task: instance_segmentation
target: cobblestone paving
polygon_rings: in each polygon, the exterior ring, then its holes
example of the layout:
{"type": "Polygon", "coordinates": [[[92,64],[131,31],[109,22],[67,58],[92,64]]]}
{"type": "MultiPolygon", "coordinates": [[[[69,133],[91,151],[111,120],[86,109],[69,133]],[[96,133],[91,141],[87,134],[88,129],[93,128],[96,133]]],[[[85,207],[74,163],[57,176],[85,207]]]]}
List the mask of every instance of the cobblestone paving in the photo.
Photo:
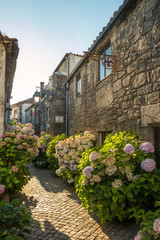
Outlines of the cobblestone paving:
{"type": "Polygon", "coordinates": [[[30,181],[24,188],[20,196],[22,202],[32,213],[33,223],[31,229],[32,234],[27,236],[28,240],[36,239],[45,240],[58,240],[62,239],[81,240],[85,239],[92,240],[133,240],[138,230],[137,226],[133,223],[128,222],[123,224],[119,223],[108,222],[101,226],[99,219],[92,213],[86,211],[84,207],[81,207],[80,201],[75,192],[74,187],[69,185],[60,178],[54,176],[53,172],[49,170],[43,169],[36,169],[35,167],[31,166],[32,177],[30,181]]]}

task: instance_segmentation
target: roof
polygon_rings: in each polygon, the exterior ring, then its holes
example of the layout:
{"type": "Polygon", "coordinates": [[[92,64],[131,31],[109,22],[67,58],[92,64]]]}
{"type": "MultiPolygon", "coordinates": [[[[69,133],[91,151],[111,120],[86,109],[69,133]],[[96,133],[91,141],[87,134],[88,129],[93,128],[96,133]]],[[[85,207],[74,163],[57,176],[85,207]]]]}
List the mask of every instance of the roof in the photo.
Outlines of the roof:
{"type": "Polygon", "coordinates": [[[0,32],[0,44],[3,44],[4,48],[6,52],[6,75],[5,79],[6,85],[6,102],[8,102],[10,101],[12,88],[14,76],[16,69],[17,60],[19,52],[18,40],[15,38],[9,38],[9,37],[5,35],[0,32]]]}
{"type": "MultiPolygon", "coordinates": [[[[97,35],[96,40],[94,40],[90,48],[88,48],[88,52],[94,51],[93,50],[97,45],[103,37],[104,36],[105,36],[107,32],[108,32],[110,28],[112,28],[115,23],[116,23],[117,19],[121,16],[124,11],[125,10],[131,6],[132,6],[133,1],[134,2],[136,2],[136,0],[124,0],[123,4],[119,7],[118,11],[116,11],[113,13],[113,17],[111,17],[108,23],[104,28],[103,26],[102,32],[100,32],[98,36],[97,35]]],[[[83,63],[86,57],[85,55],[78,63],[71,73],[68,77],[65,83],[66,84],[70,79],[76,71],[83,63]]]]}
{"type": "Polygon", "coordinates": [[[58,72],[59,69],[65,61],[67,57],[71,54],[75,56],[83,57],[82,56],[82,55],[77,54],[73,54],[71,51],[70,53],[66,53],[58,65],[54,71],[54,72],[58,72]]]}
{"type": "MultiPolygon", "coordinates": [[[[26,107],[25,111],[26,113],[29,109],[33,108],[34,105],[35,107],[36,103],[31,104],[27,109],[26,107]]],[[[37,104],[37,106],[38,106],[38,105],[37,104]]]]}
{"type": "Polygon", "coordinates": [[[21,101],[18,102],[11,105],[9,106],[12,108],[13,108],[20,105],[26,104],[29,103],[27,104],[32,104],[34,100],[33,98],[31,98],[21,101]]]}

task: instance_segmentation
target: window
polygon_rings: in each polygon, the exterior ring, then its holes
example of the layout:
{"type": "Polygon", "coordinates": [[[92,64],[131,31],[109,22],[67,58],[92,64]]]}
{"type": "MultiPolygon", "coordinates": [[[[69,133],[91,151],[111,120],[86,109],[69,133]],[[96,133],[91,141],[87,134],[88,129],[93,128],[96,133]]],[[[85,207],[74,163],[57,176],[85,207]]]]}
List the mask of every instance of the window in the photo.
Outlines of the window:
{"type": "Polygon", "coordinates": [[[16,109],[14,112],[14,118],[17,119],[18,119],[18,111],[16,109]]]}
{"type": "Polygon", "coordinates": [[[80,73],[77,78],[77,87],[76,85],[77,89],[76,93],[77,97],[80,96],[81,92],[81,78],[80,73]]]}
{"type": "MultiPolygon", "coordinates": [[[[111,74],[111,69],[106,69],[102,64],[102,59],[99,63],[99,79],[100,81],[106,77],[111,74]]],[[[109,44],[105,47],[104,48],[101,52],[101,54],[110,55],[111,55],[111,45],[109,44]]]]}
{"type": "Polygon", "coordinates": [[[107,131],[109,132],[99,132],[99,143],[100,145],[104,143],[106,136],[112,133],[112,131],[107,131]]]}

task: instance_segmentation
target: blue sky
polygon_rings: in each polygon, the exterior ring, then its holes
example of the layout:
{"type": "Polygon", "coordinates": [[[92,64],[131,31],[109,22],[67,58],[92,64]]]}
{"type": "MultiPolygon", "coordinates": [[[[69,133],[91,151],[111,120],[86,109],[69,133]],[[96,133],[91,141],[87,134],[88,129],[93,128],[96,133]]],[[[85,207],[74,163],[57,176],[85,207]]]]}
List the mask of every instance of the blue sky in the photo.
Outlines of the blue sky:
{"type": "Polygon", "coordinates": [[[48,82],[49,77],[52,73],[65,54],[65,53],[70,52],[81,54],[88,49],[96,37],[112,16],[115,10],[118,10],[119,6],[122,4],[123,0],[41,0],[0,0],[0,21],[1,25],[0,30],[7,35],[18,39],[20,49],[14,81],[12,95],[13,97],[10,103],[13,103],[30,98],[41,81],[48,82]]]}

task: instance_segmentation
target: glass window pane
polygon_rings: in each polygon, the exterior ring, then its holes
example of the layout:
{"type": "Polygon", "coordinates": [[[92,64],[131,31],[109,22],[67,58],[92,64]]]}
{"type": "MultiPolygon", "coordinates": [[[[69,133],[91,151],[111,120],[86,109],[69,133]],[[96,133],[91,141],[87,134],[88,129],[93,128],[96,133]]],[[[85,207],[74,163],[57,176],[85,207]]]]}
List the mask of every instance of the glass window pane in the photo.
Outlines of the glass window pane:
{"type": "Polygon", "coordinates": [[[100,72],[99,70],[100,74],[100,80],[104,79],[105,75],[104,74],[104,65],[103,67],[102,62],[101,60],[99,65],[100,69],[100,72]]]}
{"type": "Polygon", "coordinates": [[[111,46],[108,46],[108,47],[105,52],[106,55],[111,55],[111,46]]]}
{"type": "MultiPolygon", "coordinates": [[[[105,52],[106,55],[111,55],[111,46],[108,46],[108,47],[105,52]]],[[[111,74],[111,69],[105,69],[105,77],[111,74]]]]}
{"type": "Polygon", "coordinates": [[[81,77],[79,76],[77,80],[77,96],[79,96],[81,92],[81,77]]]}

